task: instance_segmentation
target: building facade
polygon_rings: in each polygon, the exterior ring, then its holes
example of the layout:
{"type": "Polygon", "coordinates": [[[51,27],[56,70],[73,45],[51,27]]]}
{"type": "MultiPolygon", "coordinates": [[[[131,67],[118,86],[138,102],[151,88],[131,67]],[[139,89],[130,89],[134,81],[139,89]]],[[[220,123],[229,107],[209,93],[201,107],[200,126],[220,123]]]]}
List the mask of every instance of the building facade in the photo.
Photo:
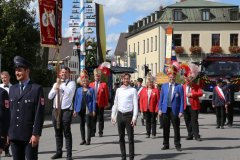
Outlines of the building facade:
{"type": "MultiPolygon", "coordinates": [[[[159,11],[157,11],[147,16],[131,25],[129,25],[127,39],[127,45],[128,63],[130,60],[130,55],[135,52],[136,58],[136,68],[137,72],[133,75],[133,78],[144,77],[144,69],[143,65],[146,64],[149,68],[154,76],[158,73],[163,71],[165,62],[166,40],[166,30],[169,25],[173,27],[173,51],[176,55],[179,62],[186,63],[194,61],[201,61],[207,53],[218,53],[233,54],[240,51],[239,49],[240,43],[239,41],[240,37],[240,29],[239,6],[201,0],[187,0],[165,7],[160,7],[159,11]]],[[[128,66],[130,66],[129,62],[128,66]]]]}

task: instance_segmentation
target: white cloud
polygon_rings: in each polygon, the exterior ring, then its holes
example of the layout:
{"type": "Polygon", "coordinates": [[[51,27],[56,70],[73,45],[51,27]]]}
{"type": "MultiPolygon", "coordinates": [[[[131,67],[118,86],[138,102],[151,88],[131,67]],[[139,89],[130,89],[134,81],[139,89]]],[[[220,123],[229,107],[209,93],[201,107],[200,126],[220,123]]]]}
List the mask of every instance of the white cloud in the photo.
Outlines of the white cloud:
{"type": "Polygon", "coordinates": [[[107,23],[109,27],[114,26],[122,22],[120,19],[114,17],[110,17],[112,18],[109,18],[107,23]]]}
{"type": "Polygon", "coordinates": [[[36,21],[39,21],[39,5],[37,0],[33,1],[31,1],[29,7],[29,11],[34,10],[36,11],[36,21]]]}
{"type": "Polygon", "coordinates": [[[66,27],[68,28],[64,28],[63,35],[63,37],[71,37],[72,33],[72,31],[70,27],[66,27]]]}
{"type": "Polygon", "coordinates": [[[108,37],[106,39],[107,43],[116,43],[118,41],[119,37],[120,34],[118,33],[112,33],[106,36],[108,37]]]}

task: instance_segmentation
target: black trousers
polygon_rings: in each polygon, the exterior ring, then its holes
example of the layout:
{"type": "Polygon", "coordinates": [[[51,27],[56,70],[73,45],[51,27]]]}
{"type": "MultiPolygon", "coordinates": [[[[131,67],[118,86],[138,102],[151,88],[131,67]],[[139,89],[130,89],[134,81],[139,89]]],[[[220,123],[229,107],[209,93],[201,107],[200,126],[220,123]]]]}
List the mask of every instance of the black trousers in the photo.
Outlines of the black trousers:
{"type": "Polygon", "coordinates": [[[55,116],[55,110],[53,110],[52,115],[52,119],[55,132],[56,144],[56,149],[58,154],[62,154],[63,140],[63,133],[64,135],[66,144],[67,156],[70,157],[72,156],[72,135],[71,130],[72,114],[72,110],[71,110],[65,109],[67,110],[61,110],[61,117],[60,128],[57,128],[57,122],[55,116]]]}
{"type": "Polygon", "coordinates": [[[134,129],[131,124],[132,119],[133,115],[133,112],[129,112],[125,113],[118,112],[117,117],[118,130],[119,136],[119,141],[120,147],[122,158],[122,160],[126,160],[126,156],[125,139],[125,128],[127,131],[128,138],[129,144],[129,156],[130,160],[133,160],[134,158],[134,129]]]}
{"type": "Polygon", "coordinates": [[[153,112],[150,112],[148,109],[147,112],[144,112],[144,116],[146,120],[146,127],[147,135],[150,135],[152,133],[153,136],[156,136],[156,119],[157,113],[153,112]]]}
{"type": "Polygon", "coordinates": [[[91,138],[92,124],[92,115],[91,117],[88,113],[87,115],[85,110],[81,110],[79,113],[80,121],[80,130],[82,141],[85,141],[86,140],[85,137],[85,123],[87,124],[87,141],[90,142],[91,142],[91,138]]]}
{"type": "Polygon", "coordinates": [[[233,101],[232,103],[230,103],[228,107],[228,111],[227,116],[228,124],[231,125],[233,124],[233,109],[235,104],[234,103],[233,101]]]}
{"type": "Polygon", "coordinates": [[[97,104],[96,105],[96,115],[97,116],[93,117],[93,121],[92,128],[94,135],[96,132],[96,126],[98,120],[98,122],[99,134],[103,134],[104,124],[104,108],[99,108],[97,104]]]}
{"type": "Polygon", "coordinates": [[[174,116],[170,107],[168,107],[167,112],[162,114],[163,118],[163,134],[164,138],[163,143],[164,146],[169,146],[169,142],[170,126],[170,122],[172,123],[174,131],[174,143],[176,148],[181,147],[180,138],[180,120],[178,116],[179,115],[174,116]]]}
{"type": "Polygon", "coordinates": [[[34,147],[32,147],[32,144],[29,144],[29,141],[24,141],[12,140],[14,141],[10,141],[11,148],[12,152],[13,160],[37,160],[38,158],[38,146],[34,147]]]}
{"type": "Polygon", "coordinates": [[[186,106],[186,110],[184,112],[184,118],[188,133],[188,137],[192,137],[194,136],[196,138],[200,137],[199,136],[199,130],[198,115],[199,114],[198,110],[192,110],[191,106],[186,106]]]}
{"type": "Polygon", "coordinates": [[[217,106],[215,107],[217,122],[217,123],[218,128],[220,126],[224,126],[225,108],[224,106],[217,106]]]}

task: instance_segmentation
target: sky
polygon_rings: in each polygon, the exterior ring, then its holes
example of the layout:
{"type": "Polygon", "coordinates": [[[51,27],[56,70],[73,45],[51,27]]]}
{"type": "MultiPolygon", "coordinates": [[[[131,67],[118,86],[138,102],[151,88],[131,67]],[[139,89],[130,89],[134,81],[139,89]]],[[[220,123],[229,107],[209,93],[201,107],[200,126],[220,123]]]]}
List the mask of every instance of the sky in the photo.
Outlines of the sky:
{"type": "MultiPolygon", "coordinates": [[[[116,47],[119,36],[121,32],[127,32],[128,26],[148,15],[157,10],[158,10],[161,5],[165,7],[180,1],[181,0],[94,0],[92,1],[103,5],[104,10],[105,26],[107,45],[107,50],[111,50],[108,54],[113,55],[116,47]]],[[[62,33],[63,37],[69,37],[71,32],[68,26],[68,23],[70,19],[71,11],[72,4],[73,0],[63,0],[62,33]]],[[[240,6],[240,0],[207,0],[212,1],[236,5],[240,6]]],[[[38,8],[38,4],[37,0],[35,0],[31,5],[32,8],[38,8]]]]}

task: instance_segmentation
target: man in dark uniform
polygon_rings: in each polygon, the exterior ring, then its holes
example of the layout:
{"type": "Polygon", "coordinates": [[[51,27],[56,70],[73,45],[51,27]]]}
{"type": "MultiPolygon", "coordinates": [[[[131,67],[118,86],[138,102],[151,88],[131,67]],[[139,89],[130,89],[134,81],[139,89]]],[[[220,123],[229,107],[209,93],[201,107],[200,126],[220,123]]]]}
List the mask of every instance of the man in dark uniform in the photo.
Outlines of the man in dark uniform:
{"type": "Polygon", "coordinates": [[[228,93],[229,97],[229,101],[227,111],[227,121],[228,119],[227,125],[230,127],[232,127],[233,121],[233,109],[235,104],[234,93],[235,93],[234,90],[234,86],[235,85],[231,84],[231,78],[230,76],[226,76],[226,83],[228,83],[224,86],[224,90],[228,91],[229,95],[228,93]]]}
{"type": "Polygon", "coordinates": [[[67,154],[67,160],[72,160],[72,139],[71,126],[73,110],[73,105],[72,103],[76,88],[76,85],[74,81],[70,80],[70,76],[71,70],[67,67],[63,67],[65,68],[62,68],[59,74],[60,78],[58,78],[56,83],[53,86],[50,92],[49,93],[48,97],[50,100],[54,100],[54,102],[52,114],[52,119],[55,132],[56,144],[56,153],[50,158],[53,159],[57,159],[62,158],[63,137],[63,133],[64,135],[66,144],[67,154]]]}
{"type": "MultiPolygon", "coordinates": [[[[138,95],[139,98],[140,92],[141,92],[143,88],[142,84],[143,80],[142,78],[138,78],[137,80],[137,84],[135,88],[136,88],[138,95]]],[[[138,103],[138,107],[141,117],[141,122],[143,127],[144,125],[144,118],[145,118],[143,113],[141,113],[140,109],[140,105],[139,104],[141,103],[138,103]]]]}
{"type": "Polygon", "coordinates": [[[15,72],[16,78],[19,82],[11,87],[9,93],[9,100],[11,116],[9,132],[9,138],[12,152],[13,156],[13,160],[25,160],[25,158],[28,160],[38,160],[38,151],[39,139],[41,135],[44,119],[44,109],[45,111],[43,90],[41,86],[32,82],[29,77],[30,71],[32,64],[23,58],[19,56],[15,56],[14,58],[15,72]]]}
{"type": "Polygon", "coordinates": [[[1,118],[0,123],[0,155],[1,155],[3,150],[5,147],[5,142],[4,137],[7,137],[8,133],[10,119],[10,115],[9,104],[8,95],[7,91],[1,88],[0,89],[0,120],[1,118]]]}

